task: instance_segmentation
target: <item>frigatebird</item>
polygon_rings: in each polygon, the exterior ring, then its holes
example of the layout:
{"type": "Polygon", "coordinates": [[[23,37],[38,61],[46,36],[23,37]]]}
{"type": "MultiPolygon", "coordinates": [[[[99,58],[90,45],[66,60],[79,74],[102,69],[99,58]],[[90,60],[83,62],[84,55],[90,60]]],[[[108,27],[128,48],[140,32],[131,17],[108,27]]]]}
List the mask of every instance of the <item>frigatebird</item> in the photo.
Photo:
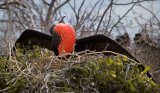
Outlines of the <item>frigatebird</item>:
{"type": "Polygon", "coordinates": [[[130,39],[128,33],[125,33],[122,35],[117,36],[117,38],[115,40],[122,46],[126,48],[130,46],[130,39]]]}
{"type": "MultiPolygon", "coordinates": [[[[74,29],[69,25],[62,23],[58,23],[60,24],[54,25],[50,28],[50,31],[51,35],[45,34],[41,32],[30,29],[25,30],[20,36],[17,40],[15,44],[15,47],[18,42],[18,46],[22,48],[26,46],[28,46],[28,42],[30,41],[33,43],[29,45],[31,49],[33,45],[36,45],[40,47],[49,49],[50,50],[54,51],[55,55],[59,55],[64,49],[65,53],[69,53],[73,51],[73,48],[75,52],[78,52],[83,51],[87,49],[93,51],[103,51],[103,50],[116,52],[121,54],[125,55],[134,60],[138,63],[140,62],[134,57],[125,49],[122,47],[115,41],[106,36],[100,34],[76,40],[76,37],[74,29]],[[75,44],[75,48],[74,46],[75,44]]],[[[147,72],[148,77],[153,79],[149,72],[147,72]]],[[[142,69],[144,69],[144,67],[142,64],[142,69]]]]}

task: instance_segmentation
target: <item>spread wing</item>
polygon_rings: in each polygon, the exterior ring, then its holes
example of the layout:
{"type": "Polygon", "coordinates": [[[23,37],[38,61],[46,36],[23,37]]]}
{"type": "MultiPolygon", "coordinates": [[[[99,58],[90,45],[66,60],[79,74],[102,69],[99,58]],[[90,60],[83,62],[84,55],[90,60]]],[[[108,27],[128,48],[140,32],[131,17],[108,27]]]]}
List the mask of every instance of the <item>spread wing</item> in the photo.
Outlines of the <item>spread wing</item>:
{"type": "Polygon", "coordinates": [[[34,30],[28,29],[26,30],[25,30],[17,40],[13,49],[14,51],[15,49],[15,45],[17,49],[18,48],[27,48],[28,44],[32,50],[33,49],[33,45],[36,45],[40,47],[50,49],[48,50],[53,50],[52,46],[51,45],[52,36],[39,32],[34,30]]]}
{"type": "Polygon", "coordinates": [[[87,38],[78,39],[76,42],[75,50],[76,52],[83,51],[87,49],[91,50],[92,51],[101,51],[105,50],[107,51],[111,51],[125,55],[132,59],[133,59],[138,62],[138,60],[132,56],[129,52],[118,44],[118,43],[111,39],[103,35],[93,35],[95,36],[85,37],[87,38]]]}
{"type": "MultiPolygon", "coordinates": [[[[130,54],[127,50],[122,47],[117,43],[113,40],[103,35],[95,35],[93,36],[88,37],[80,39],[79,39],[76,41],[75,52],[83,51],[87,49],[91,50],[92,51],[103,51],[103,50],[116,52],[127,56],[128,57],[135,60],[135,61],[139,63],[139,61],[130,54]]],[[[152,77],[149,72],[147,72],[147,76],[151,78],[152,78],[152,77]]],[[[144,69],[144,66],[142,65],[139,66],[143,68],[141,69],[144,69]]],[[[154,79],[151,80],[155,81],[154,79]]]]}

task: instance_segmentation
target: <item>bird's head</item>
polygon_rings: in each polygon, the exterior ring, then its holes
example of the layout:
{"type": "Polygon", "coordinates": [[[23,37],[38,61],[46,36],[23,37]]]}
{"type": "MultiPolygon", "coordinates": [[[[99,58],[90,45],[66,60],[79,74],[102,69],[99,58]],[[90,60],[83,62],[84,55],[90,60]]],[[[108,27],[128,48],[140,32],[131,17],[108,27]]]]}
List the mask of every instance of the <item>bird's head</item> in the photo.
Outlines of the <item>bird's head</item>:
{"type": "Polygon", "coordinates": [[[130,46],[130,39],[128,33],[124,33],[124,34],[117,37],[116,40],[119,44],[127,48],[128,47],[130,46]]]}
{"type": "Polygon", "coordinates": [[[145,42],[141,33],[137,33],[136,35],[135,33],[134,42],[136,44],[144,44],[144,42],[145,42]]]}
{"type": "Polygon", "coordinates": [[[52,44],[54,45],[52,45],[54,49],[58,49],[58,54],[63,53],[71,53],[73,50],[74,46],[76,42],[76,38],[75,31],[72,26],[62,23],[58,23],[60,24],[54,25],[50,28],[50,32],[53,38],[52,39],[52,44]]]}

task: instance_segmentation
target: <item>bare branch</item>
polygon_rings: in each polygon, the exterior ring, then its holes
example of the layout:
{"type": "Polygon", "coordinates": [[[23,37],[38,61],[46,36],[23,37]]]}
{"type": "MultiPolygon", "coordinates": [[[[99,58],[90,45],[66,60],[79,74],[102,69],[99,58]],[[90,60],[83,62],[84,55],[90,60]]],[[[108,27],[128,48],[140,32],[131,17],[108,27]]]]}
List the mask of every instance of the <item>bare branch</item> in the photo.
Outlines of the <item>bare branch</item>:
{"type": "Polygon", "coordinates": [[[10,25],[9,28],[10,26],[9,31],[10,29],[9,36],[9,55],[11,59],[11,52],[12,48],[11,43],[12,37],[13,27],[12,23],[11,14],[10,7],[8,3],[8,0],[6,0],[6,3],[8,12],[9,24],[10,25]]]}
{"type": "Polygon", "coordinates": [[[50,19],[51,19],[52,10],[55,0],[52,0],[50,5],[49,6],[49,7],[46,18],[46,27],[48,27],[50,19]]]}
{"type": "Polygon", "coordinates": [[[61,4],[62,5],[57,6],[55,10],[53,12],[53,16],[57,11],[57,10],[61,8],[63,6],[71,0],[66,0],[66,1],[61,4]]]}
{"type": "Polygon", "coordinates": [[[135,2],[134,1],[127,3],[113,3],[113,5],[120,5],[125,6],[123,5],[128,5],[132,4],[137,3],[137,1],[140,2],[146,2],[144,0],[142,1],[138,0],[135,2]]]}
{"type": "Polygon", "coordinates": [[[130,9],[120,18],[119,19],[112,27],[108,35],[109,37],[114,27],[127,15],[133,8],[137,3],[138,2],[134,3],[130,9]]]}
{"type": "Polygon", "coordinates": [[[111,0],[110,4],[108,6],[105,11],[104,11],[100,20],[97,28],[95,34],[97,34],[100,26],[105,15],[109,8],[112,6],[113,0],[111,0]]]}
{"type": "MultiPolygon", "coordinates": [[[[3,6],[15,4],[19,6],[21,6],[25,8],[27,8],[26,5],[25,5],[20,2],[16,0],[12,1],[14,2],[10,2],[6,3],[6,2],[2,4],[0,4],[0,8],[3,8],[1,9],[5,8],[3,6]]],[[[7,7],[6,6],[6,8],[7,8],[7,7]]]]}
{"type": "Polygon", "coordinates": [[[158,22],[159,24],[160,22],[159,20],[154,13],[145,7],[143,6],[139,3],[138,4],[138,5],[153,15],[153,16],[158,22]]]}

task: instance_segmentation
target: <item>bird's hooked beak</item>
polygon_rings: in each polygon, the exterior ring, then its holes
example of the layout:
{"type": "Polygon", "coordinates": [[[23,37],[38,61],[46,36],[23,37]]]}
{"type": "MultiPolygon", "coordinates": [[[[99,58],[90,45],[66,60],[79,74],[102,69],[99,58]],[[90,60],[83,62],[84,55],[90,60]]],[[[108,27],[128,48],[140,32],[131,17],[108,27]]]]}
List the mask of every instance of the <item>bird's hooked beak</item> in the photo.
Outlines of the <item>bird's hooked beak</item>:
{"type": "MultiPolygon", "coordinates": [[[[49,30],[51,35],[54,37],[55,33],[54,34],[54,29],[56,25],[52,25],[49,30]]],[[[63,16],[59,22],[60,23],[64,23],[65,25],[64,18],[67,16],[63,16]]]]}

